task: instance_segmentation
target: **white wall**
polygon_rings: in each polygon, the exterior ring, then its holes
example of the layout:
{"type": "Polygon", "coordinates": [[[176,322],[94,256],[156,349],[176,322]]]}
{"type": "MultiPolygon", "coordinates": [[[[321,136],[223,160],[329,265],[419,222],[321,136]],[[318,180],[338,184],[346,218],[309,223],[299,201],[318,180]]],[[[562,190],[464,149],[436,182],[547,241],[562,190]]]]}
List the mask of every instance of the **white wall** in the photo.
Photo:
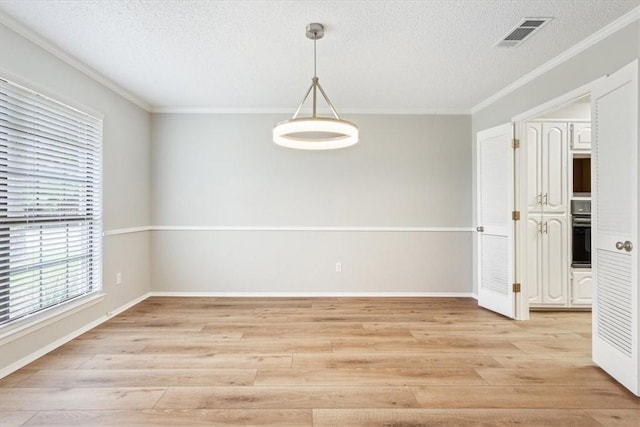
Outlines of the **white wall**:
{"type": "MultiPolygon", "coordinates": [[[[515,116],[525,112],[594,81],[621,68],[640,56],[640,22],[636,20],[597,43],[503,97],[479,111],[475,112],[472,117],[473,147],[472,157],[476,158],[476,132],[509,122],[515,116]]],[[[476,173],[474,160],[473,165],[473,201],[474,219],[476,206],[476,173]]],[[[477,278],[474,274],[474,292],[477,292],[477,278]]],[[[476,250],[474,238],[474,263],[476,250]]]]}
{"type": "MultiPolygon", "coordinates": [[[[104,115],[103,164],[104,194],[104,231],[150,225],[150,129],[148,113],[5,26],[0,24],[0,66],[4,71],[28,81],[36,88],[43,88],[48,94],[86,107],[104,115]]],[[[147,293],[150,287],[149,235],[144,232],[140,233],[105,236],[103,248],[103,288],[106,295],[102,301],[63,319],[16,339],[2,341],[0,370],[7,367],[93,322],[147,293]],[[122,272],[123,284],[115,287],[115,272],[122,272]]]]}
{"type": "Polygon", "coordinates": [[[271,128],[286,117],[276,115],[152,114],[152,220],[154,225],[175,229],[152,232],[152,290],[165,292],[234,293],[364,293],[368,292],[425,293],[471,293],[470,142],[470,116],[428,115],[357,115],[347,118],[360,125],[361,143],[343,150],[316,152],[290,150],[271,143],[271,128]],[[204,230],[208,227],[239,227],[365,227],[365,231],[286,231],[204,230]],[[380,231],[381,227],[401,228],[420,227],[431,231],[380,231]],[[335,273],[335,262],[342,262],[343,273],[335,273]],[[197,227],[191,231],[174,227],[197,227]]]}

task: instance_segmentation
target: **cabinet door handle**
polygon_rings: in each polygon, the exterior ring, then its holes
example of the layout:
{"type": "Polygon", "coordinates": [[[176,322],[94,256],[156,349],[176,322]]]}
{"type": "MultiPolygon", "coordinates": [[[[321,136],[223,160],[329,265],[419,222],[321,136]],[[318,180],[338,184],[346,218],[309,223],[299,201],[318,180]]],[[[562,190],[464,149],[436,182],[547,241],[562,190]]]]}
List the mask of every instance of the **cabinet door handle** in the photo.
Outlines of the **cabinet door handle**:
{"type": "Polygon", "coordinates": [[[548,193],[544,193],[543,200],[544,198],[544,205],[548,206],[548,193]]]}
{"type": "Polygon", "coordinates": [[[573,148],[574,148],[574,126],[572,123],[570,126],[570,147],[573,148]]]}
{"type": "Polygon", "coordinates": [[[545,221],[544,223],[544,227],[543,230],[545,234],[548,234],[548,222],[545,221]]]}
{"type": "Polygon", "coordinates": [[[542,193],[539,193],[537,196],[537,204],[542,205],[542,193]]]}

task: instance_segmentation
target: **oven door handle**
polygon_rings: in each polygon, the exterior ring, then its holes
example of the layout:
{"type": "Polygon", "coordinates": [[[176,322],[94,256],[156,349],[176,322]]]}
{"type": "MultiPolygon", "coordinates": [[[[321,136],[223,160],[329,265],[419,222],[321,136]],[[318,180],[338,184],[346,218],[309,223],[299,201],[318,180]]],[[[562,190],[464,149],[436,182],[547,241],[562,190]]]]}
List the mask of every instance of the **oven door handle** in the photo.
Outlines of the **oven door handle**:
{"type": "Polygon", "coordinates": [[[574,228],[591,228],[591,223],[586,223],[574,222],[573,225],[574,228]]]}

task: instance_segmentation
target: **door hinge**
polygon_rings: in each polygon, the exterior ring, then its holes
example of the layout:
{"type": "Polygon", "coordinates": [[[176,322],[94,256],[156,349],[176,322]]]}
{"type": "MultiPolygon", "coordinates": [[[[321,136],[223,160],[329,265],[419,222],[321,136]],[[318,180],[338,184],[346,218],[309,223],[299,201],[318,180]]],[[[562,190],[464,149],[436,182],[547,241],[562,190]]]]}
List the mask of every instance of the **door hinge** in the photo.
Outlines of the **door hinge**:
{"type": "Polygon", "coordinates": [[[520,211],[512,211],[512,220],[516,221],[520,220],[520,211]]]}
{"type": "Polygon", "coordinates": [[[516,138],[513,138],[512,141],[512,147],[513,149],[517,149],[520,148],[520,140],[516,138]]]}
{"type": "Polygon", "coordinates": [[[512,290],[513,288],[513,293],[520,293],[521,291],[521,284],[519,283],[513,283],[512,290]]]}

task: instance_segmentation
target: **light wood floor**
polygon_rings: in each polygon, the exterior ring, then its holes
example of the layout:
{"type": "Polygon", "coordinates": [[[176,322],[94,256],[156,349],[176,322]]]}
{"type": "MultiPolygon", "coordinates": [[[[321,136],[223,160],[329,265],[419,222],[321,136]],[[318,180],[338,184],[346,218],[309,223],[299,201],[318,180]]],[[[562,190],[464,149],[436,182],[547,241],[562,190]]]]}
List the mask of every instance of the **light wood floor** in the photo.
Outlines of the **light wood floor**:
{"type": "Polygon", "coordinates": [[[0,425],[101,425],[330,426],[510,426],[640,426],[640,401],[590,362],[590,313],[533,313],[530,322],[513,322],[478,307],[473,299],[439,298],[305,298],[283,299],[251,298],[151,298],[0,381],[0,425]]]}

